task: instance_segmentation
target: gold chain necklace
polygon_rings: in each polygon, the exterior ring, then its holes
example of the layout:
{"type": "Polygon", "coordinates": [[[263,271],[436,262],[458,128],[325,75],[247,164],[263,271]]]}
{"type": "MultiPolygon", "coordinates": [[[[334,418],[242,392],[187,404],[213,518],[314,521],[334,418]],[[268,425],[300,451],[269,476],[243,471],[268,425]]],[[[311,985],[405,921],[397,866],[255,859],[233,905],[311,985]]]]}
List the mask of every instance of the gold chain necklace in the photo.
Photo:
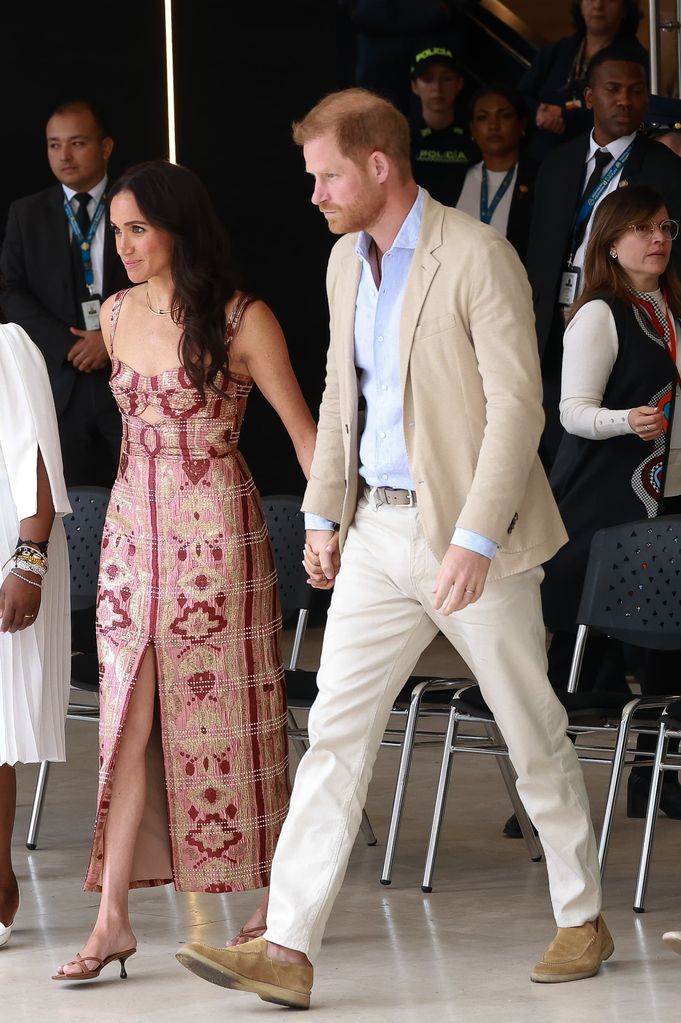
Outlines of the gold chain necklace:
{"type": "Polygon", "coordinates": [[[146,303],[150,311],[156,315],[162,316],[167,315],[170,311],[170,309],[154,309],[150,302],[148,288],[148,284],[145,293],[146,303]]]}

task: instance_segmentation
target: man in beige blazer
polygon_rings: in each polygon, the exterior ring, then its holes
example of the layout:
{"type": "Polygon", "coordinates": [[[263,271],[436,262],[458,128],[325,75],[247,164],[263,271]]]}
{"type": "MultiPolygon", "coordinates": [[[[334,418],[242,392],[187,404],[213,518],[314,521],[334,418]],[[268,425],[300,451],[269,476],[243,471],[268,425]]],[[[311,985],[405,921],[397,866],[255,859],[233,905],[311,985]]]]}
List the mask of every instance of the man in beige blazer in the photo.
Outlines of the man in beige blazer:
{"type": "Polygon", "coordinates": [[[312,980],[312,965],[357,832],[375,759],[393,701],[426,646],[440,629],[467,660],[505,737],[518,778],[518,791],[543,843],[558,934],[530,976],[547,983],[592,977],[614,948],[600,913],[599,867],[582,773],[565,729],[565,714],[548,682],[540,596],[541,566],[567,539],[536,451],[543,424],[540,377],[529,284],[514,249],[498,232],[432,200],[410,177],[407,121],[386,101],[356,88],[327,97],[293,130],[316,186],[312,198],[339,239],[327,269],[331,341],[312,472],[303,505],[308,526],[305,561],[311,585],[334,588],[318,675],[319,695],[309,717],[310,748],[298,768],[290,810],[274,858],[265,936],[225,949],[188,945],[177,956],[190,970],[215,983],[252,991],[279,1004],[308,1006],[312,980]],[[358,414],[360,392],[367,403],[363,427],[358,414]]]}

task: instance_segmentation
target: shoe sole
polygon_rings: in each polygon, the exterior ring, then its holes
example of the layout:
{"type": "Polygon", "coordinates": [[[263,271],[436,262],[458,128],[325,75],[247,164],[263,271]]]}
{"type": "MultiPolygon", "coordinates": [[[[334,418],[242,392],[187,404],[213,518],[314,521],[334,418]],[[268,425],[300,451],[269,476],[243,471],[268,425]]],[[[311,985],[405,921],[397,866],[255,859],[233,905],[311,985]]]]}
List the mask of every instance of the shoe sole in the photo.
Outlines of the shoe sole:
{"type": "Polygon", "coordinates": [[[666,946],[672,951],[681,956],[681,940],[677,937],[669,937],[663,936],[663,940],[666,946]]]}
{"type": "Polygon", "coordinates": [[[530,978],[532,982],[549,984],[576,981],[590,978],[594,976],[599,972],[600,966],[603,962],[611,958],[614,952],[614,944],[611,940],[603,952],[601,962],[592,970],[577,974],[546,974],[533,972],[530,978]]]}
{"type": "Polygon", "coordinates": [[[194,974],[204,980],[229,989],[245,991],[257,994],[262,1000],[287,1007],[305,1009],[309,1009],[311,995],[248,978],[193,951],[183,951],[177,953],[175,957],[180,964],[194,974]]]}

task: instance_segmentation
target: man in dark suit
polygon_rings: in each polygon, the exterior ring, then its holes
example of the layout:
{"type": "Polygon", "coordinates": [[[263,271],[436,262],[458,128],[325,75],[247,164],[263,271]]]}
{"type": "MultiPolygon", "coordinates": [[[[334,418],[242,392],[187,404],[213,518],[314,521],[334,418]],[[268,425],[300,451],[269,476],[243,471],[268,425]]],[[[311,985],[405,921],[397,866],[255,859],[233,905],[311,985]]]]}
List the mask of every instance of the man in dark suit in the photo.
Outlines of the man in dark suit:
{"type": "MultiPolygon", "coordinates": [[[[527,269],[533,291],[543,381],[546,422],[540,453],[545,466],[550,469],[561,437],[559,411],[564,311],[580,293],[582,271],[593,212],[602,198],[617,187],[644,183],[661,193],[671,219],[681,219],[681,161],[666,147],[639,134],[648,103],[647,76],[638,51],[622,43],[600,50],[590,64],[584,102],[594,115],[594,131],[562,145],[545,159],[537,178],[528,252],[527,269]]],[[[675,262],[681,262],[681,249],[675,242],[675,262]]]]}
{"type": "Polygon", "coordinates": [[[58,106],[47,123],[47,150],[50,167],[59,184],[14,202],[10,208],[0,264],[3,278],[2,306],[8,318],[25,328],[46,359],[58,416],[66,480],[69,485],[96,484],[110,487],[115,476],[121,440],[120,415],[109,388],[110,363],[99,325],[100,302],[129,282],[116,253],[105,206],[107,163],[114,145],[96,108],[84,101],[75,101],[58,106]]]}

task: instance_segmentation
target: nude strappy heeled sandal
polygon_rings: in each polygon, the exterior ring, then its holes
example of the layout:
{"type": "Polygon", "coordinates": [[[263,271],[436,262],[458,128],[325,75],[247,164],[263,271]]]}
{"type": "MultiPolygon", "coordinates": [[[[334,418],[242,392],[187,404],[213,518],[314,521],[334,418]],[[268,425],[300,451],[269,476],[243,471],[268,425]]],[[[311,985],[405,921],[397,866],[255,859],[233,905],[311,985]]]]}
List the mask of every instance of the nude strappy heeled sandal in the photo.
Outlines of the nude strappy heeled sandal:
{"type": "Polygon", "coordinates": [[[133,948],[112,954],[102,960],[94,956],[82,956],[77,952],[75,959],[64,965],[71,966],[78,965],[80,973],[66,973],[62,972],[52,975],[52,979],[58,981],[83,981],[97,978],[103,968],[115,961],[120,961],[120,977],[125,980],[127,976],[125,965],[126,960],[136,953],[137,949],[133,948]],[[94,962],[98,964],[95,969],[88,969],[85,964],[94,962]]]}

